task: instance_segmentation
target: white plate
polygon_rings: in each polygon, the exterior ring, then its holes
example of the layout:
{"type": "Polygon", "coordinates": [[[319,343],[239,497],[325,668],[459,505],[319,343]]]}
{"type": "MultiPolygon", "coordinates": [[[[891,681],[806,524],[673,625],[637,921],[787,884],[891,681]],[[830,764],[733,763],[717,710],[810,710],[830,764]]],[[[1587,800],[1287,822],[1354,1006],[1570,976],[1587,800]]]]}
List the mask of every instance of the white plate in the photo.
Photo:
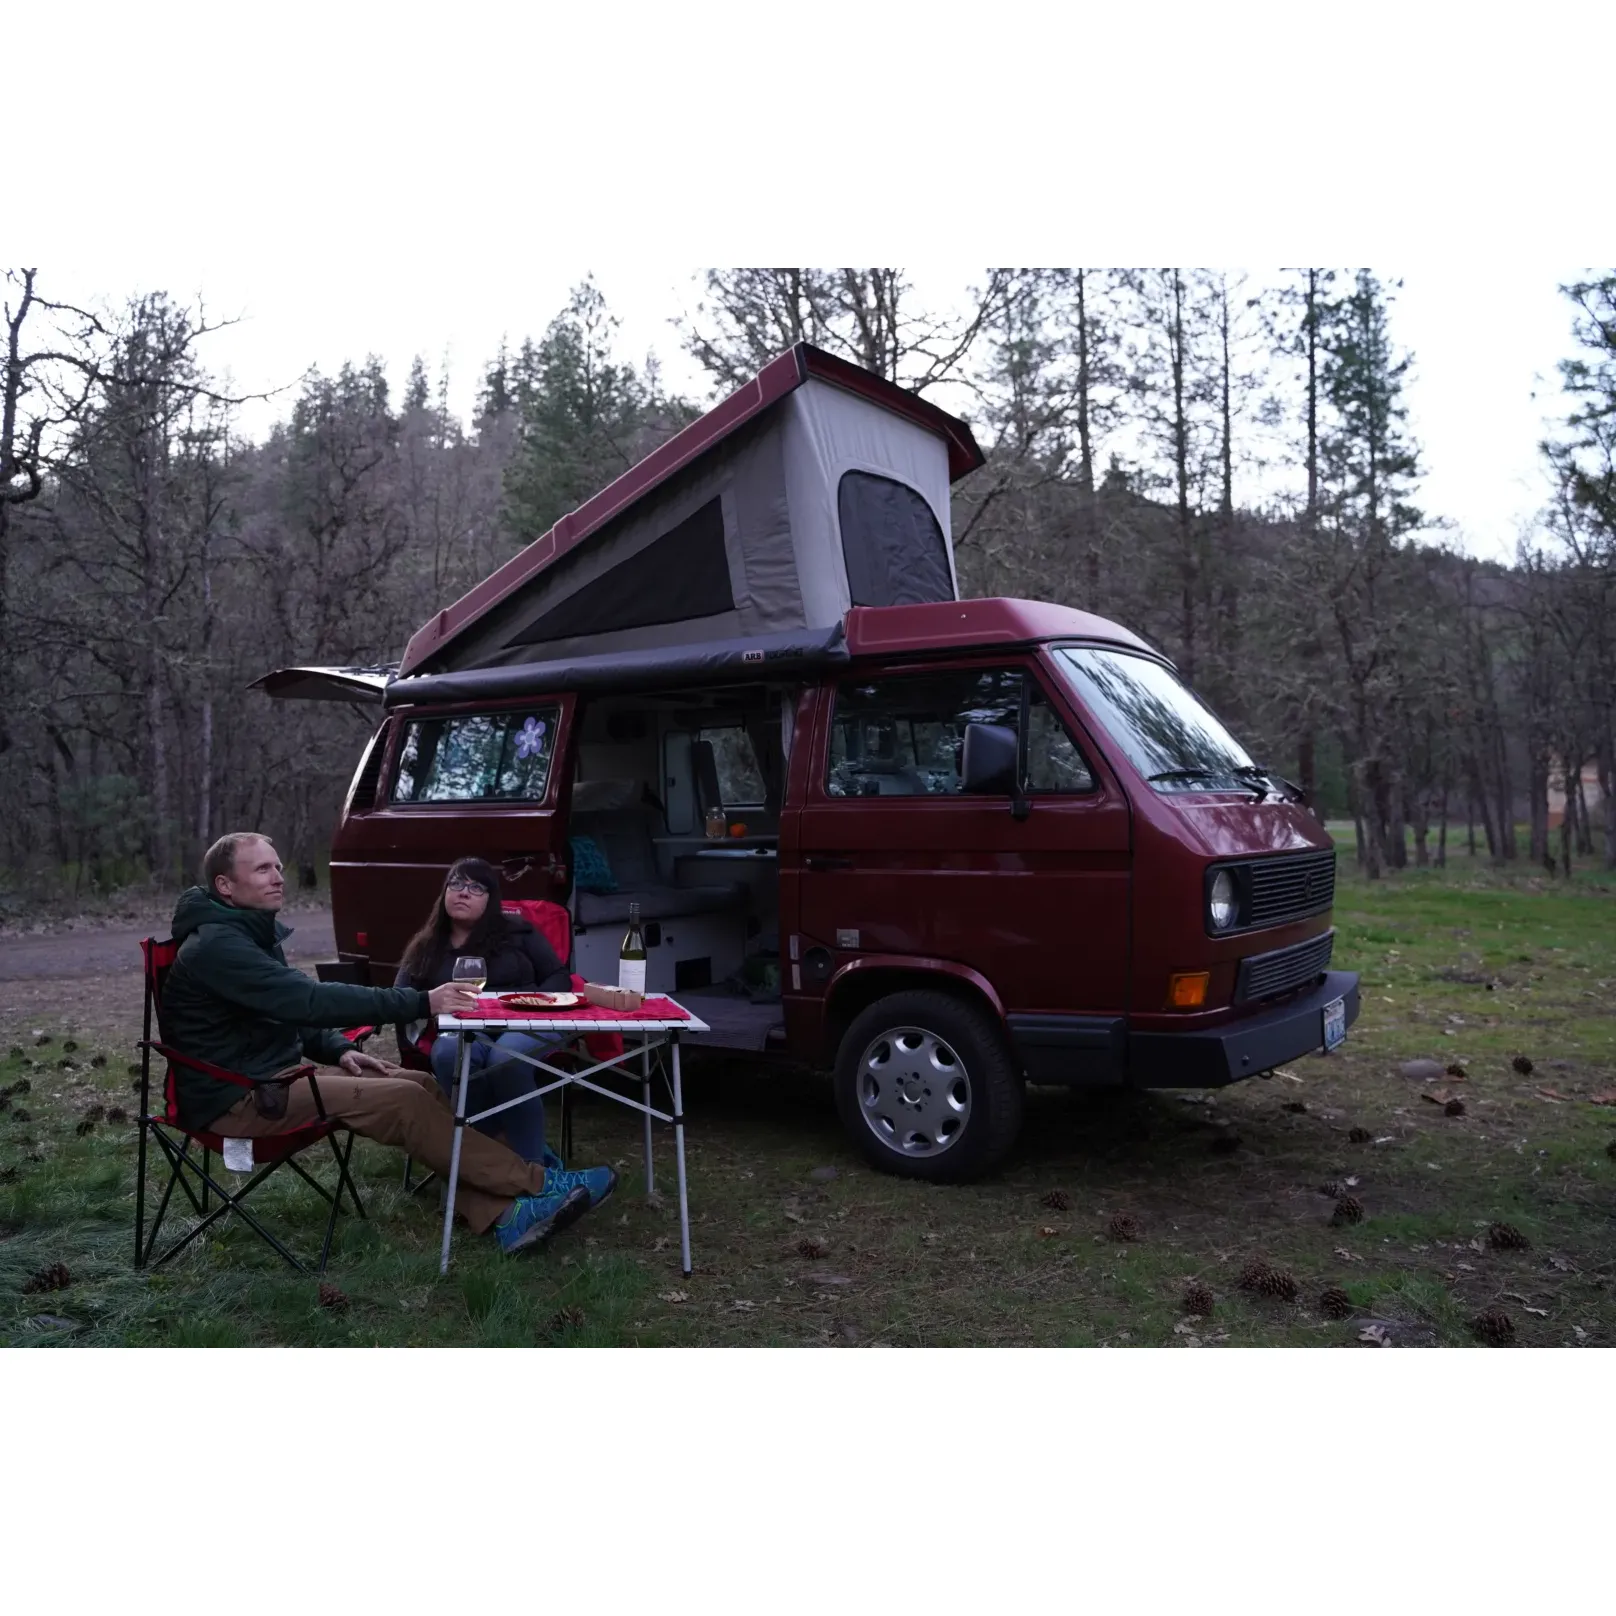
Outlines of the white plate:
{"type": "Polygon", "coordinates": [[[545,993],[541,992],[520,992],[499,994],[499,1002],[514,1009],[537,1011],[551,1009],[556,1010],[572,1008],[584,1002],[583,996],[574,992],[545,993]]]}

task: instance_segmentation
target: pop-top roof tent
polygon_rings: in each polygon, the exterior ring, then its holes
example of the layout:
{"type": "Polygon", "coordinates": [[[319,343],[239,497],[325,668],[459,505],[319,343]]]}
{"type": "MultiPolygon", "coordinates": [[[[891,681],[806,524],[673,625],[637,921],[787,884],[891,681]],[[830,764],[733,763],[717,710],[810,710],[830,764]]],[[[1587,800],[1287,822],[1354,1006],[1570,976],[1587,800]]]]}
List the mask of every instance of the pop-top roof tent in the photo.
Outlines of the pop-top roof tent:
{"type": "Polygon", "coordinates": [[[405,651],[398,676],[430,675],[663,652],[725,642],[810,640],[841,625],[848,609],[957,599],[949,516],[949,485],[984,460],[967,424],[914,395],[810,345],[801,343],[773,361],[736,393],[654,451],[417,631],[405,651]]]}

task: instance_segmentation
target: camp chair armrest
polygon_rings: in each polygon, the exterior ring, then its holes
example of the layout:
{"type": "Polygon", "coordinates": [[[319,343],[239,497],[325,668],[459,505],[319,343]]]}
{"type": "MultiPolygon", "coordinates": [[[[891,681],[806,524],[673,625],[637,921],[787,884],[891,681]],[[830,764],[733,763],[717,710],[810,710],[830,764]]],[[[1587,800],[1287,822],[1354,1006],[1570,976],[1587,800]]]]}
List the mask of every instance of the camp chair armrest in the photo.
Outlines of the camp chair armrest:
{"type": "Polygon", "coordinates": [[[170,1063],[198,1072],[211,1078],[248,1089],[255,1089],[260,1083],[274,1080],[288,1082],[304,1077],[312,1079],[315,1068],[312,1063],[306,1063],[277,1074],[272,1078],[255,1078],[233,1072],[197,1058],[190,1057],[159,1041],[141,1040],[138,1047],[157,1053],[170,1063]]]}

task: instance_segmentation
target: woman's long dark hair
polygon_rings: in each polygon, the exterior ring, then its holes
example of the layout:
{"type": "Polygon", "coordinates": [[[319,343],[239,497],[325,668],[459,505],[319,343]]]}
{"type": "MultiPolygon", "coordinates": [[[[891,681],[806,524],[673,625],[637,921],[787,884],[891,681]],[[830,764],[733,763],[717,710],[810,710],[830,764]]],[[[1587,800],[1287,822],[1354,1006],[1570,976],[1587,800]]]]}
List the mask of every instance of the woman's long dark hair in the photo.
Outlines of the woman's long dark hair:
{"type": "Polygon", "coordinates": [[[407,945],[403,961],[410,983],[423,987],[441,955],[448,949],[451,923],[444,900],[448,884],[459,877],[474,881],[488,889],[488,900],[484,911],[457,953],[489,958],[500,950],[509,935],[507,919],[502,910],[502,888],[498,869],[480,858],[470,857],[457,860],[450,869],[429,918],[407,945]]]}

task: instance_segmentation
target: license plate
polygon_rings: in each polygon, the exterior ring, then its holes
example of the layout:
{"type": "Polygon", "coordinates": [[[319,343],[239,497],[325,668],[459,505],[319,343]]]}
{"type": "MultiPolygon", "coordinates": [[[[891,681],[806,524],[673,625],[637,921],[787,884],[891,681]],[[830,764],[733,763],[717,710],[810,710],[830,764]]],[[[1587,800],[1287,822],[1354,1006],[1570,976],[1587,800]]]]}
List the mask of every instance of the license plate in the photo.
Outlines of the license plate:
{"type": "Polygon", "coordinates": [[[1322,1012],[1323,1032],[1323,1048],[1327,1051],[1333,1050],[1344,1042],[1346,1034],[1345,998],[1339,998],[1325,1005],[1322,1012]]]}

